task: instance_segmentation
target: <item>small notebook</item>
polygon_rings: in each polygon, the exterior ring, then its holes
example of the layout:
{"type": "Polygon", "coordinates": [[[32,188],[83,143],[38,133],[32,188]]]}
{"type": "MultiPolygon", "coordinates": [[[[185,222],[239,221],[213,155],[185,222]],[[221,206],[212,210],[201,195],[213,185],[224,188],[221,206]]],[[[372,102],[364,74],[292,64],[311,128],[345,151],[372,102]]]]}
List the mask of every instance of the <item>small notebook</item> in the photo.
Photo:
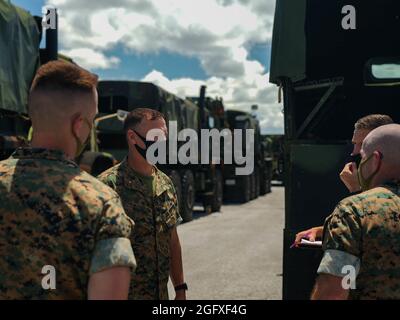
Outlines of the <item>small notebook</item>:
{"type": "Polygon", "coordinates": [[[309,247],[322,248],[322,241],[310,241],[306,239],[301,239],[301,241],[299,245],[299,247],[309,247]]]}

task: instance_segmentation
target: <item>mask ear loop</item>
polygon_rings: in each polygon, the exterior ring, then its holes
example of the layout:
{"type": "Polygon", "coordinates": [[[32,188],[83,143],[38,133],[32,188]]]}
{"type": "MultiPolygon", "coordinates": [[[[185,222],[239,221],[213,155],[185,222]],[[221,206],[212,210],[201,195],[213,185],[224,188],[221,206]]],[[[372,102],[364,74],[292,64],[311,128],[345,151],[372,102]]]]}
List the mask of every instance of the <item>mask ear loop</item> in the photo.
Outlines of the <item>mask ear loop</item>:
{"type": "Polygon", "coordinates": [[[379,151],[377,151],[379,155],[380,159],[376,172],[378,172],[380,169],[382,164],[383,154],[379,151]]]}

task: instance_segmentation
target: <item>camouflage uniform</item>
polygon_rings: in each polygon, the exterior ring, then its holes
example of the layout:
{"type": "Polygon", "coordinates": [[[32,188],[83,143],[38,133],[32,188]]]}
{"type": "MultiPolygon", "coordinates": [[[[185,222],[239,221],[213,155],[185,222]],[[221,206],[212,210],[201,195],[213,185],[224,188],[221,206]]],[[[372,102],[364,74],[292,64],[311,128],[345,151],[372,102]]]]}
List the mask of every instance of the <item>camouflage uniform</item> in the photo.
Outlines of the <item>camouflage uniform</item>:
{"type": "Polygon", "coordinates": [[[168,299],[168,291],[167,286],[170,269],[170,246],[171,230],[182,220],[179,214],[175,188],[169,177],[157,169],[153,177],[155,183],[146,183],[146,177],[141,176],[129,167],[126,159],[124,161],[102,173],[99,177],[101,181],[113,188],[120,196],[126,213],[135,221],[135,233],[131,236],[131,241],[137,262],[137,267],[132,277],[130,298],[142,300],[161,300],[168,299]],[[151,190],[153,184],[154,190],[151,190]]]}
{"type": "Polygon", "coordinates": [[[129,239],[134,222],[125,214],[118,195],[112,190],[90,175],[80,170],[74,162],[67,159],[61,151],[25,148],[17,150],[8,160],[0,161],[0,299],[86,299],[89,275],[113,266],[126,266],[135,267],[135,261],[129,239]],[[46,265],[54,266],[56,273],[56,290],[46,290],[42,289],[42,280],[48,273],[42,274],[42,268],[46,265]]]}
{"type": "Polygon", "coordinates": [[[323,248],[325,252],[317,273],[325,273],[343,277],[349,273],[342,270],[345,265],[352,265],[358,274],[356,280],[356,290],[350,290],[350,299],[400,299],[400,182],[392,182],[351,197],[346,198],[339,203],[332,214],[327,218],[324,227],[323,248]]]}

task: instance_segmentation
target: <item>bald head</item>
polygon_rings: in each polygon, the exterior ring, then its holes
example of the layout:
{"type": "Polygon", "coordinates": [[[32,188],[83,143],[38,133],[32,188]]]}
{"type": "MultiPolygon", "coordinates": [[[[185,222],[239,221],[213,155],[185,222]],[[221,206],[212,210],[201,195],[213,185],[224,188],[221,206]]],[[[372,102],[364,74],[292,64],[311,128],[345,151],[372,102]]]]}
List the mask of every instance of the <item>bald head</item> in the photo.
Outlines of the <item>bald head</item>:
{"type": "Polygon", "coordinates": [[[89,72],[69,62],[56,61],[52,61],[40,67],[33,81],[29,96],[28,108],[30,117],[34,128],[34,132],[50,132],[60,131],[64,126],[68,126],[71,118],[78,114],[88,117],[97,112],[97,94],[96,90],[97,82],[97,77],[89,72]]]}
{"type": "Polygon", "coordinates": [[[382,162],[382,174],[388,179],[400,178],[400,124],[389,124],[377,128],[371,131],[364,140],[361,151],[363,158],[367,157],[377,151],[379,151],[383,155],[382,162]]]}

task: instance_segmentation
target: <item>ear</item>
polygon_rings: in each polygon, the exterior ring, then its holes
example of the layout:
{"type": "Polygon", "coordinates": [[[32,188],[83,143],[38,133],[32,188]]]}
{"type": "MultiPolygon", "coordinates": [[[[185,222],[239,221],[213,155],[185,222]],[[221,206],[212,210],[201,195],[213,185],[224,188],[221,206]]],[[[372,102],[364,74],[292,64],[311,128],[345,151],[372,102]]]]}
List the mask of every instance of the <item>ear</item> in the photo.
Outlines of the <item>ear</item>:
{"type": "Polygon", "coordinates": [[[129,146],[130,145],[136,145],[137,143],[136,136],[133,130],[128,130],[126,134],[126,138],[127,138],[129,146]]]}
{"type": "Polygon", "coordinates": [[[376,167],[380,167],[382,159],[381,154],[379,151],[374,151],[374,153],[372,154],[374,154],[373,158],[374,160],[374,164],[376,167]]]}
{"type": "Polygon", "coordinates": [[[77,114],[75,114],[72,119],[72,130],[76,133],[78,133],[82,127],[83,121],[82,115],[79,113],[77,114]]]}

